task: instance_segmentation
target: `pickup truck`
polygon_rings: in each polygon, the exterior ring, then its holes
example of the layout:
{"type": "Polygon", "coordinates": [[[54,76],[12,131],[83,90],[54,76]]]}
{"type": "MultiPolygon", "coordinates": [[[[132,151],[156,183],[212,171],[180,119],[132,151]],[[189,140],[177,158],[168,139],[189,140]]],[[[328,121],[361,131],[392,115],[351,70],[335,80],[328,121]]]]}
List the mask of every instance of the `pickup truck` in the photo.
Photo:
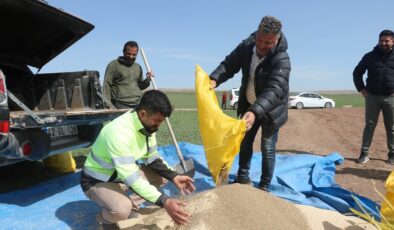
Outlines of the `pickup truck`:
{"type": "Polygon", "coordinates": [[[94,26],[87,22],[62,10],[48,5],[45,1],[35,0],[1,0],[0,5],[0,19],[2,23],[0,41],[0,166],[11,164],[24,160],[40,160],[52,155],[75,149],[89,146],[96,138],[105,121],[112,120],[126,111],[106,108],[103,96],[98,72],[85,70],[74,72],[65,72],[38,74],[39,70],[47,63],[92,30],[94,26]],[[33,73],[32,68],[37,68],[37,73],[33,73]]]}

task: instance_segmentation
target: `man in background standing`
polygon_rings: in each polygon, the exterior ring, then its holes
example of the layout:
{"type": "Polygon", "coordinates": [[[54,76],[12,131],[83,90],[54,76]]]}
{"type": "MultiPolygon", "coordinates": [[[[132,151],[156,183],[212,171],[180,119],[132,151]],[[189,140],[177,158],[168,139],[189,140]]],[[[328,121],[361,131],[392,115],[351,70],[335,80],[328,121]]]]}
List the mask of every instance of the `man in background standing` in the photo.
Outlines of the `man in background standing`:
{"type": "Polygon", "coordinates": [[[353,80],[357,89],[365,98],[365,124],[362,141],[361,153],[356,162],[360,164],[366,163],[369,159],[369,148],[372,141],[375,128],[377,124],[380,111],[382,110],[387,137],[388,157],[387,163],[394,164],[394,55],[393,51],[394,39],[394,32],[389,30],[384,30],[380,33],[378,43],[371,52],[366,54],[355,68],[353,74],[353,80]],[[368,70],[365,86],[363,78],[364,73],[368,70]]]}
{"type": "Polygon", "coordinates": [[[104,81],[104,97],[113,104],[116,108],[121,109],[135,108],[137,106],[142,95],[142,90],[146,89],[150,84],[150,80],[153,75],[152,71],[147,73],[147,77],[143,80],[143,72],[141,66],[135,62],[139,49],[137,42],[133,41],[129,41],[125,43],[123,50],[123,55],[112,61],[108,65],[106,69],[104,81]]]}
{"type": "Polygon", "coordinates": [[[223,91],[222,98],[222,102],[221,106],[223,110],[226,110],[227,100],[227,95],[225,91],[223,91]]]}
{"type": "Polygon", "coordinates": [[[379,116],[381,110],[383,114],[384,125],[386,129],[387,141],[387,147],[389,150],[387,163],[394,164],[394,55],[393,51],[394,39],[394,33],[390,30],[383,30],[379,35],[379,41],[377,46],[370,52],[364,55],[364,56],[353,71],[353,78],[354,84],[359,92],[365,97],[365,125],[364,129],[360,156],[357,160],[357,163],[362,164],[366,163],[369,159],[368,155],[373,135],[379,116]],[[363,75],[368,69],[368,74],[365,86],[363,79],[363,75]]]}
{"type": "Polygon", "coordinates": [[[290,60],[286,51],[288,47],[286,39],[281,30],[282,26],[281,22],[273,16],[265,16],[261,21],[256,32],[252,34],[238,45],[213,72],[210,76],[212,89],[231,78],[242,69],[242,80],[240,89],[239,104],[236,114],[246,120],[247,128],[247,132],[241,144],[240,149],[239,168],[235,182],[243,184],[251,184],[251,180],[249,176],[250,165],[253,152],[253,143],[257,132],[260,127],[262,128],[261,143],[261,148],[263,156],[262,171],[259,186],[260,189],[267,191],[271,182],[274,170],[275,162],[275,150],[279,128],[284,125],[288,118],[288,100],[289,86],[290,60]]]}

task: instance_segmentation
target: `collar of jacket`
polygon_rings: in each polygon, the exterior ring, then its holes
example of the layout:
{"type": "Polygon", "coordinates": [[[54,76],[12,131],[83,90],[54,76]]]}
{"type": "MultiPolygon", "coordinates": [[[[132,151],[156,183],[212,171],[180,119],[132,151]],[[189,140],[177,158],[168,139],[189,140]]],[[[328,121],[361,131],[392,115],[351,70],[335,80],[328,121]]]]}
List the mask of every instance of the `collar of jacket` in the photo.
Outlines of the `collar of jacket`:
{"type": "Polygon", "coordinates": [[[390,48],[392,49],[386,53],[382,52],[378,45],[376,45],[373,50],[373,52],[374,52],[381,56],[385,57],[390,55],[394,53],[393,52],[394,47],[390,48]]]}
{"type": "Polygon", "coordinates": [[[138,114],[136,110],[131,110],[130,112],[129,110],[131,117],[133,125],[134,123],[135,130],[137,130],[142,134],[145,136],[150,137],[152,134],[149,133],[144,127],[140,119],[139,118],[138,114]]]}
{"type": "Polygon", "coordinates": [[[153,134],[151,134],[144,128],[140,128],[142,129],[139,129],[139,132],[143,134],[144,136],[149,137],[153,134]]]}
{"type": "MultiPolygon", "coordinates": [[[[287,50],[288,47],[287,40],[283,32],[280,32],[280,37],[276,46],[272,48],[267,56],[268,57],[279,52],[283,52],[287,50]]],[[[255,36],[257,32],[258,31],[256,31],[252,33],[249,38],[251,38],[251,40],[247,39],[251,42],[255,45],[255,36]]]]}
{"type": "Polygon", "coordinates": [[[117,59],[120,64],[121,62],[121,64],[126,66],[129,67],[133,65],[135,61],[131,61],[129,62],[125,60],[123,56],[119,56],[117,59]]]}

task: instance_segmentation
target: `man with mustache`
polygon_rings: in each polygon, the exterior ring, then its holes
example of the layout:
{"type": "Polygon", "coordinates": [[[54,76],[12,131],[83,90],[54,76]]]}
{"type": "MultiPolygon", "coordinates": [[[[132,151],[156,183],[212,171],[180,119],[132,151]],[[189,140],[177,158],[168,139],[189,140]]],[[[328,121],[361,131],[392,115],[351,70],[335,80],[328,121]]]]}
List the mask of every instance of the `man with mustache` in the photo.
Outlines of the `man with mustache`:
{"type": "Polygon", "coordinates": [[[275,164],[275,149],[279,130],[286,122],[288,118],[288,111],[289,77],[291,68],[290,61],[287,51],[288,46],[286,38],[282,30],[282,24],[280,20],[271,16],[265,16],[261,21],[257,30],[239,44],[220,64],[210,75],[212,90],[234,76],[237,72],[242,71],[242,77],[237,110],[237,115],[242,117],[246,122],[247,131],[240,147],[239,166],[235,183],[246,184],[252,184],[249,174],[250,167],[253,151],[253,143],[259,127],[262,129],[261,140],[261,148],[263,156],[262,171],[258,187],[262,190],[269,191],[269,186],[273,176],[275,164]]]}
{"type": "Polygon", "coordinates": [[[120,109],[135,108],[139,101],[142,95],[142,90],[146,89],[150,84],[150,80],[153,75],[152,71],[147,73],[147,78],[143,79],[143,72],[141,66],[135,62],[139,49],[137,42],[133,41],[129,41],[125,43],[123,50],[123,55],[112,61],[108,65],[106,69],[104,81],[104,87],[103,91],[105,98],[113,104],[116,108],[120,109]]]}
{"type": "Polygon", "coordinates": [[[394,54],[393,50],[394,40],[394,33],[390,30],[383,30],[379,35],[379,40],[377,46],[370,52],[366,54],[355,68],[353,74],[353,80],[357,89],[365,98],[365,124],[362,141],[361,153],[356,162],[360,164],[366,163],[369,159],[369,148],[371,144],[375,128],[377,124],[380,111],[382,111],[383,115],[387,138],[387,146],[389,150],[387,163],[394,164],[394,54]],[[363,76],[366,71],[368,71],[365,85],[363,80],[363,76]]]}
{"type": "Polygon", "coordinates": [[[192,193],[195,189],[192,178],[177,173],[164,161],[158,152],[155,134],[163,120],[172,114],[172,106],[168,98],[165,94],[157,90],[151,90],[144,93],[139,104],[135,109],[125,113],[104,126],[93,145],[84,165],[81,176],[81,187],[87,197],[98,204],[102,208],[97,218],[104,228],[113,226],[119,221],[136,217],[139,207],[145,200],[164,208],[176,224],[188,224],[190,215],[183,210],[184,202],[169,197],[157,189],[169,180],[180,190],[181,194],[192,193]],[[131,196],[127,195],[131,191],[133,192],[131,196]]]}

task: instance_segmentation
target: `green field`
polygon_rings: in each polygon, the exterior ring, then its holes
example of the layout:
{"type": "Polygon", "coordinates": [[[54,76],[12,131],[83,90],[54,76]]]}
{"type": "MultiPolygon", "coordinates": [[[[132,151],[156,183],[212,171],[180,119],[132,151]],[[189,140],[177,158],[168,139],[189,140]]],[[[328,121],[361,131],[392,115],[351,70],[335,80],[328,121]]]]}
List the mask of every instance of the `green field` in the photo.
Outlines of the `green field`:
{"type": "MultiPolygon", "coordinates": [[[[195,108],[197,107],[196,100],[195,92],[193,91],[164,91],[168,96],[175,109],[184,108],[195,108]]],[[[224,91],[217,91],[216,94],[219,103],[221,103],[221,99],[222,93],[224,91]]]]}
{"type": "Polygon", "coordinates": [[[182,108],[196,108],[196,99],[195,92],[193,91],[164,91],[168,96],[175,109],[182,108]]]}
{"type": "MultiPolygon", "coordinates": [[[[337,94],[333,93],[322,93],[321,95],[325,97],[333,99],[336,103],[336,108],[340,108],[344,106],[360,107],[364,107],[364,98],[358,93],[339,93],[337,94]]],[[[168,96],[173,104],[175,109],[184,108],[196,108],[196,100],[194,91],[164,91],[168,96]]],[[[223,91],[216,91],[216,93],[219,103],[221,103],[221,96],[223,91]]],[[[290,95],[296,95],[296,93],[290,93],[290,95]]]]}
{"type": "MultiPolygon", "coordinates": [[[[170,118],[170,122],[175,135],[178,142],[187,142],[197,144],[202,144],[199,132],[198,123],[198,116],[197,111],[174,111],[170,118]]],[[[159,145],[163,145],[174,144],[167,126],[164,121],[157,134],[157,140],[159,145]]],[[[233,110],[226,110],[225,112],[227,115],[235,117],[237,113],[233,110]]]]}
{"type": "Polygon", "coordinates": [[[365,105],[365,101],[363,96],[360,95],[362,94],[321,94],[322,96],[333,99],[335,101],[337,109],[345,106],[360,107],[364,107],[365,105]]]}

